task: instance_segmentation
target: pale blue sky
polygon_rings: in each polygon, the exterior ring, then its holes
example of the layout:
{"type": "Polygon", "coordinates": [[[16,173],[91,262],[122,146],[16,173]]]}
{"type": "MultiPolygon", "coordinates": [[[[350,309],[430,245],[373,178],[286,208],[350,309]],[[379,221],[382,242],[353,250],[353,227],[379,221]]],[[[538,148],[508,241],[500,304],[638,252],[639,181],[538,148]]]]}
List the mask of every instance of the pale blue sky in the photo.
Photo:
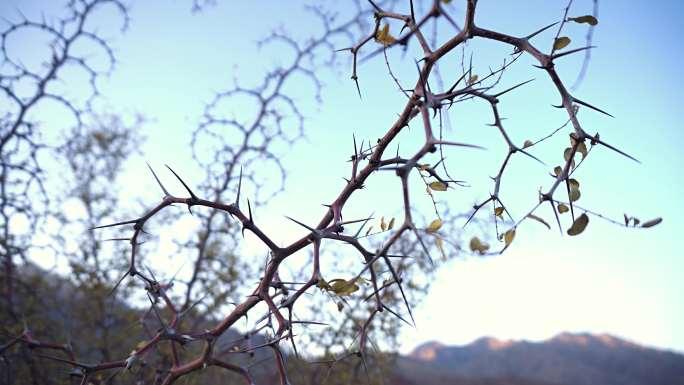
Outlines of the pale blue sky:
{"type": "MultiPolygon", "coordinates": [[[[484,335],[518,339],[544,339],[562,331],[606,332],[648,345],[684,351],[683,261],[677,240],[681,237],[684,185],[681,181],[684,137],[678,114],[684,104],[681,36],[684,3],[677,1],[647,2],[627,1],[602,1],[593,54],[587,78],[574,94],[611,112],[614,120],[583,109],[580,116],[585,128],[643,161],[639,165],[603,148],[596,149],[576,176],[582,183],[581,205],[620,220],[624,212],[646,219],[662,215],[664,222],[651,230],[626,230],[592,217],[586,232],[577,238],[563,237],[532,222],[521,225],[514,245],[502,256],[484,259],[466,258],[451,262],[440,271],[432,292],[415,312],[418,328],[405,331],[404,351],[431,338],[446,343],[465,343],[484,335]]],[[[120,112],[142,112],[152,120],[145,126],[144,158],[155,164],[172,163],[193,182],[187,142],[205,103],[215,91],[227,88],[235,76],[248,83],[274,63],[286,61],[280,50],[254,49],[254,42],[278,25],[305,37],[312,25],[298,2],[266,1],[255,3],[222,1],[204,13],[191,15],[189,1],[132,1],[130,31],[114,39],[119,64],[111,79],[101,82],[102,106],[120,112]]],[[[347,176],[352,131],[358,138],[373,139],[385,131],[402,105],[402,98],[387,75],[382,57],[359,67],[364,100],[359,100],[346,67],[321,73],[326,84],[321,105],[307,104],[307,138],[282,158],[289,171],[287,190],[260,212],[267,229],[277,230],[283,244],[302,234],[282,217],[288,214],[312,223],[324,213],[320,204],[330,201],[342,186],[342,176],[347,176]]],[[[485,124],[491,120],[487,107],[470,102],[452,109],[452,139],[486,146],[489,151],[449,153],[449,164],[456,177],[467,179],[473,187],[440,195],[455,210],[468,211],[474,201],[486,197],[492,186],[487,177],[495,173],[504,152],[500,138],[485,124]]],[[[563,113],[549,106],[559,101],[544,73],[530,66],[531,61],[523,58],[505,79],[503,87],[534,77],[537,81],[501,99],[501,113],[508,118],[505,123],[516,143],[541,137],[564,122],[563,113]]],[[[560,18],[565,1],[509,1],[481,0],[478,6],[477,25],[521,36],[560,18]]],[[[517,156],[502,187],[503,197],[518,217],[535,203],[537,188],[549,185],[545,167],[517,156]]],[[[396,178],[381,176],[364,191],[346,216],[362,216],[374,211],[393,215],[399,206],[396,178]]],[[[498,63],[512,51],[509,47],[477,41],[471,43],[476,71],[486,72],[486,64],[498,63]]],[[[128,170],[123,180],[148,186],[145,192],[125,191],[128,196],[154,200],[154,187],[140,158],[128,170]]],[[[13,19],[17,5],[29,16],[52,1],[14,0],[0,2],[0,14],[13,19]]],[[[567,136],[561,135],[544,149],[534,151],[548,163],[560,162],[567,136]]],[[[577,59],[558,60],[559,73],[571,84],[580,66],[577,59]]],[[[567,32],[576,48],[583,43],[584,29],[571,25],[567,32]]],[[[396,67],[401,76],[416,76],[411,57],[396,67]]],[[[573,16],[591,12],[590,0],[575,0],[573,16]]],[[[553,32],[534,41],[541,47],[550,46],[553,32]]],[[[443,76],[451,80],[458,74],[443,67],[443,76]]],[[[462,1],[453,1],[457,16],[461,19],[462,1]]],[[[52,130],[64,123],[54,118],[46,129],[52,130]]],[[[113,25],[103,13],[103,25],[113,25]]],[[[551,220],[547,210],[539,214],[551,220]]],[[[410,136],[403,142],[410,148],[410,136]]]]}

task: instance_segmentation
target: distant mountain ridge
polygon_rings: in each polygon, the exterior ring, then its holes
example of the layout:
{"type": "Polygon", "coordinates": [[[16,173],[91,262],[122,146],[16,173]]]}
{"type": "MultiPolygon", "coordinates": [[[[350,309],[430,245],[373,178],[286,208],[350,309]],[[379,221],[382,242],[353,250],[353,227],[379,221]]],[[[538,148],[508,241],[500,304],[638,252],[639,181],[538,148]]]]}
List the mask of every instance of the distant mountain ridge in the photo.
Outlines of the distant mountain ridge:
{"type": "Polygon", "coordinates": [[[447,346],[438,342],[428,342],[419,346],[408,355],[398,358],[395,384],[459,384],[490,384],[511,385],[526,384],[573,385],[684,385],[684,355],[678,353],[649,348],[606,334],[562,333],[548,340],[539,342],[500,340],[486,336],[464,346],[447,346]]]}

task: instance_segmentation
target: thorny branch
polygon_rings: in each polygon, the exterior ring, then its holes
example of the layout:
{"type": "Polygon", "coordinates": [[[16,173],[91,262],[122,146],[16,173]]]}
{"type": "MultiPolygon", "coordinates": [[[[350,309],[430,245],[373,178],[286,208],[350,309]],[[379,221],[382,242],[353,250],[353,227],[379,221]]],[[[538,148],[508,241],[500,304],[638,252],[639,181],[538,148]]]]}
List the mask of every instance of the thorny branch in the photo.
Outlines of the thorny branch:
{"type": "MultiPolygon", "coordinates": [[[[458,186],[460,182],[442,175],[437,166],[421,163],[427,157],[446,146],[476,152],[481,146],[444,139],[433,118],[454,104],[473,99],[487,103],[491,109],[493,127],[507,147],[489,198],[476,206],[466,225],[488,202],[494,205],[495,220],[505,212],[513,225],[502,236],[505,242],[501,252],[511,244],[517,227],[523,220],[539,218],[533,214],[547,201],[563,230],[558,215],[563,200],[556,197],[559,187],[565,185],[571,212],[582,209],[585,213],[575,219],[569,233],[577,232],[587,214],[601,215],[574,205],[579,193],[579,182],[571,178],[577,152],[582,155],[582,164],[589,153],[587,145],[605,147],[629,158],[634,158],[604,141],[596,134],[587,134],[578,117],[578,109],[584,107],[605,114],[610,114],[572,95],[556,71],[556,60],[588,48],[564,51],[556,46],[546,54],[531,41],[546,30],[558,25],[556,40],[569,19],[570,2],[562,20],[520,38],[475,25],[477,0],[467,0],[463,23],[457,23],[441,1],[435,0],[424,15],[416,15],[412,0],[407,13],[397,13],[371,1],[374,21],[372,30],[345,50],[352,54],[351,77],[361,96],[361,86],[358,56],[371,44],[380,43],[367,57],[415,42],[421,54],[417,63],[417,78],[412,89],[403,91],[407,98],[396,119],[375,143],[354,144],[350,176],[317,224],[311,226],[292,218],[307,234],[282,246],[257,223],[250,200],[241,194],[247,180],[258,186],[259,180],[250,171],[254,162],[268,160],[282,168],[277,157],[267,149],[250,145],[253,135],[267,140],[294,140],[301,134],[302,116],[293,100],[280,89],[292,72],[297,72],[312,80],[317,90],[320,86],[313,68],[302,64],[318,46],[330,47],[330,35],[348,33],[349,25],[330,27],[332,21],[325,23],[325,36],[302,46],[284,34],[276,33],[269,38],[289,44],[297,54],[294,63],[269,74],[262,85],[254,89],[240,87],[221,93],[206,107],[205,120],[195,132],[196,142],[203,135],[221,139],[214,127],[234,129],[243,142],[242,147],[225,144],[217,157],[206,162],[207,169],[214,165],[225,170],[218,174],[210,173],[199,194],[173,169],[168,169],[187,192],[182,196],[171,195],[154,170],[150,168],[162,194],[162,200],[139,217],[93,228],[132,227],[128,268],[115,287],[129,277],[143,283],[161,327],[135,348],[128,357],[91,365],[77,360],[72,351],[59,345],[37,341],[28,329],[1,347],[0,353],[21,342],[34,349],[60,352],[65,358],[40,354],[43,358],[70,365],[85,383],[96,373],[114,369],[132,370],[164,343],[173,351],[172,363],[159,371],[161,384],[170,384],[191,373],[214,366],[238,373],[249,384],[253,382],[249,368],[226,360],[224,355],[235,347],[240,354],[268,347],[272,352],[280,384],[289,384],[284,343],[289,342],[297,352],[295,326],[304,323],[317,324],[316,320],[303,321],[293,317],[298,300],[316,288],[342,299],[355,291],[362,282],[371,282],[372,292],[364,299],[370,303],[364,320],[358,322],[356,343],[346,354],[326,363],[333,365],[337,362],[358,357],[365,368],[374,323],[385,311],[409,324],[414,322],[402,275],[403,261],[417,257],[430,264],[432,260],[425,238],[435,236],[443,222],[438,219],[426,227],[420,224],[412,207],[411,174],[415,171],[435,179],[428,187],[439,191],[458,186]],[[221,217],[233,222],[242,233],[249,232],[258,238],[268,251],[267,261],[250,295],[206,330],[181,332],[183,315],[196,301],[192,288],[198,283],[195,275],[189,280],[185,298],[178,305],[168,293],[172,282],[160,282],[139,264],[140,240],[149,221],[172,205],[210,208],[202,218],[205,233],[200,234],[194,271],[199,272],[209,240],[221,217]],[[538,195],[538,203],[517,222],[505,206],[500,193],[506,169],[514,155],[520,154],[543,164],[530,150],[546,139],[517,146],[507,131],[500,113],[500,100],[529,81],[495,92],[505,70],[521,55],[530,55],[556,88],[569,121],[551,134],[571,125],[571,146],[564,151],[565,163],[554,170],[552,183],[538,195]],[[343,219],[346,203],[378,171],[393,171],[401,183],[403,217],[396,226],[382,226],[388,237],[376,249],[366,245],[362,232],[371,218],[343,219]],[[472,65],[445,91],[433,92],[430,85],[437,63],[473,39],[495,40],[513,47],[515,57],[481,79],[474,76],[472,65]],[[361,265],[352,279],[326,281],[321,266],[321,247],[326,242],[350,246],[360,257],[361,265]],[[255,97],[261,111],[252,122],[217,116],[214,109],[220,99],[236,94],[255,97]],[[272,333],[264,343],[256,346],[230,345],[217,347],[218,339],[239,321],[262,310],[248,336],[264,331],[272,333]],[[304,282],[288,283],[280,280],[280,270],[287,259],[303,249],[311,249],[310,277],[304,282]],[[387,151],[415,118],[422,127],[423,142],[408,156],[388,155],[387,151]],[[443,16],[454,32],[442,43],[426,38],[423,30],[427,22],[443,16]],[[283,104],[295,118],[301,130],[293,137],[286,137],[281,112],[283,104]],[[389,307],[385,294],[390,290],[397,290],[408,317],[389,307]],[[420,246],[410,253],[396,253],[409,234],[415,236],[420,246]],[[176,349],[186,346],[200,346],[198,353],[184,360],[176,349]],[[402,23],[402,36],[392,37],[383,23],[402,23]],[[157,300],[164,306],[165,316],[157,311],[157,300]],[[356,227],[353,236],[347,230],[356,227]]],[[[489,249],[478,241],[470,248],[483,254],[489,249]]],[[[385,55],[390,76],[398,82],[385,55]]],[[[350,24],[361,25],[356,18],[350,24]]]]}

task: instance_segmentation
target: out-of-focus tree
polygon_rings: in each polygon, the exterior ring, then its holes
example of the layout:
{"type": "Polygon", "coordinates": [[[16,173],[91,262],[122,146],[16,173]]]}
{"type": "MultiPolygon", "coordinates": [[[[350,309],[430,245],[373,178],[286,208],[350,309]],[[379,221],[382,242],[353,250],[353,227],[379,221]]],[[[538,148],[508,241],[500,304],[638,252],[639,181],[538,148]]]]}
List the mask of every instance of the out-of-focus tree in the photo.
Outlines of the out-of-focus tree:
{"type": "Polygon", "coordinates": [[[35,239],[48,221],[57,196],[48,185],[46,171],[51,159],[61,156],[54,151],[61,143],[43,127],[47,126],[54,132],[65,131],[69,126],[81,131],[93,117],[92,104],[99,94],[97,83],[100,78],[111,73],[115,62],[114,52],[109,43],[90,21],[104,8],[113,8],[120,17],[124,30],[128,22],[127,11],[122,2],[109,0],[70,1],[57,19],[32,20],[22,16],[21,20],[9,23],[0,33],[0,100],[4,108],[0,116],[0,219],[0,252],[2,256],[2,300],[8,312],[18,321],[20,316],[13,297],[17,277],[13,274],[17,261],[26,261],[29,253],[41,244],[35,239]],[[41,111],[51,105],[59,107],[68,117],[62,122],[46,122],[41,119],[41,111]],[[87,79],[86,94],[73,94],[63,85],[73,80],[74,76],[87,79]],[[29,50],[24,48],[30,45],[23,39],[44,44],[43,49],[29,50]],[[100,60],[93,60],[88,50],[96,50],[102,53],[100,60]]]}

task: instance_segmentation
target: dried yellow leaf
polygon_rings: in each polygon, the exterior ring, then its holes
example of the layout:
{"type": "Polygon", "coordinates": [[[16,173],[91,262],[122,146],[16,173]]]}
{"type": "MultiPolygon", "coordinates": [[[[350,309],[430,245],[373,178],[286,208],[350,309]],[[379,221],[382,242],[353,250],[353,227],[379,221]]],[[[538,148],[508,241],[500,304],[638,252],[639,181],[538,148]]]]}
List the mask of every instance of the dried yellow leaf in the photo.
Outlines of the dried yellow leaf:
{"type": "Polygon", "coordinates": [[[501,217],[504,211],[504,207],[496,207],[494,210],[494,212],[495,216],[500,217],[501,217]]]}
{"type": "Polygon", "coordinates": [[[435,181],[430,183],[429,186],[432,190],[439,191],[446,191],[448,187],[447,184],[444,183],[439,181],[435,181]]]}
{"type": "Polygon", "coordinates": [[[329,282],[330,286],[329,290],[338,296],[348,296],[355,292],[355,291],[359,290],[359,286],[356,284],[355,280],[334,279],[329,282]]]}
{"type": "Polygon", "coordinates": [[[384,217],[385,216],[381,217],[380,227],[382,231],[386,231],[387,229],[387,224],[385,222],[384,217]]]}
{"type": "Polygon", "coordinates": [[[535,220],[541,223],[546,226],[550,231],[551,227],[543,218],[542,220],[542,218],[532,214],[528,214],[528,218],[535,220]]]}
{"type": "Polygon", "coordinates": [[[580,142],[576,151],[582,154],[582,159],[586,158],[588,151],[586,146],[584,142],[580,142]]]}
{"type": "Polygon", "coordinates": [[[571,227],[567,230],[567,234],[571,236],[574,236],[579,234],[583,232],[587,225],[589,221],[589,217],[584,213],[577,218],[576,218],[574,222],[571,227]]]}
{"type": "Polygon", "coordinates": [[[524,145],[523,143],[523,148],[527,148],[533,145],[533,142],[530,140],[525,140],[524,145]]]}
{"type": "Polygon", "coordinates": [[[435,243],[441,254],[444,259],[448,258],[447,257],[446,254],[444,250],[443,240],[440,236],[436,235],[435,236],[435,243]]]}
{"type": "Polygon", "coordinates": [[[568,206],[562,203],[560,203],[557,208],[559,213],[562,214],[569,211],[569,210],[568,206]]]}
{"type": "Polygon", "coordinates": [[[476,251],[481,255],[488,251],[489,247],[487,243],[480,241],[478,237],[472,237],[469,244],[470,248],[470,250],[474,252],[476,251]]]}
{"type": "Polygon", "coordinates": [[[590,15],[585,15],[579,17],[569,18],[570,21],[573,21],[577,23],[585,23],[594,26],[598,24],[598,21],[594,16],[590,15]]]}
{"type": "Polygon", "coordinates": [[[553,46],[553,50],[559,50],[569,45],[571,41],[570,37],[563,36],[555,39],[553,46]]]}
{"type": "Polygon", "coordinates": [[[662,218],[659,217],[652,220],[650,220],[646,222],[641,225],[642,228],[647,228],[655,226],[662,222],[662,218]]]}
{"type": "Polygon", "coordinates": [[[511,244],[514,239],[516,234],[516,230],[514,228],[509,230],[504,234],[504,238],[505,246],[507,247],[511,244]]]}
{"type": "Polygon", "coordinates": [[[580,199],[581,195],[579,188],[580,184],[579,183],[576,179],[568,179],[568,196],[571,202],[574,202],[580,199]]]}
{"type": "Polygon", "coordinates": [[[388,230],[391,230],[394,226],[395,222],[395,218],[392,218],[389,223],[388,226],[388,230]]]}
{"type": "Polygon", "coordinates": [[[389,24],[385,24],[377,33],[375,38],[377,42],[385,46],[387,46],[393,44],[396,40],[389,32],[389,24]]]}
{"type": "Polygon", "coordinates": [[[571,187],[569,191],[568,197],[571,202],[574,202],[580,199],[581,195],[580,190],[575,188],[573,188],[571,187]]]}
{"type": "Polygon", "coordinates": [[[434,233],[438,231],[441,227],[442,225],[442,223],[441,219],[436,219],[431,222],[426,230],[429,233],[434,233]]]}
{"type": "Polygon", "coordinates": [[[564,150],[564,158],[566,162],[573,156],[572,148],[569,147],[564,150]]]}

